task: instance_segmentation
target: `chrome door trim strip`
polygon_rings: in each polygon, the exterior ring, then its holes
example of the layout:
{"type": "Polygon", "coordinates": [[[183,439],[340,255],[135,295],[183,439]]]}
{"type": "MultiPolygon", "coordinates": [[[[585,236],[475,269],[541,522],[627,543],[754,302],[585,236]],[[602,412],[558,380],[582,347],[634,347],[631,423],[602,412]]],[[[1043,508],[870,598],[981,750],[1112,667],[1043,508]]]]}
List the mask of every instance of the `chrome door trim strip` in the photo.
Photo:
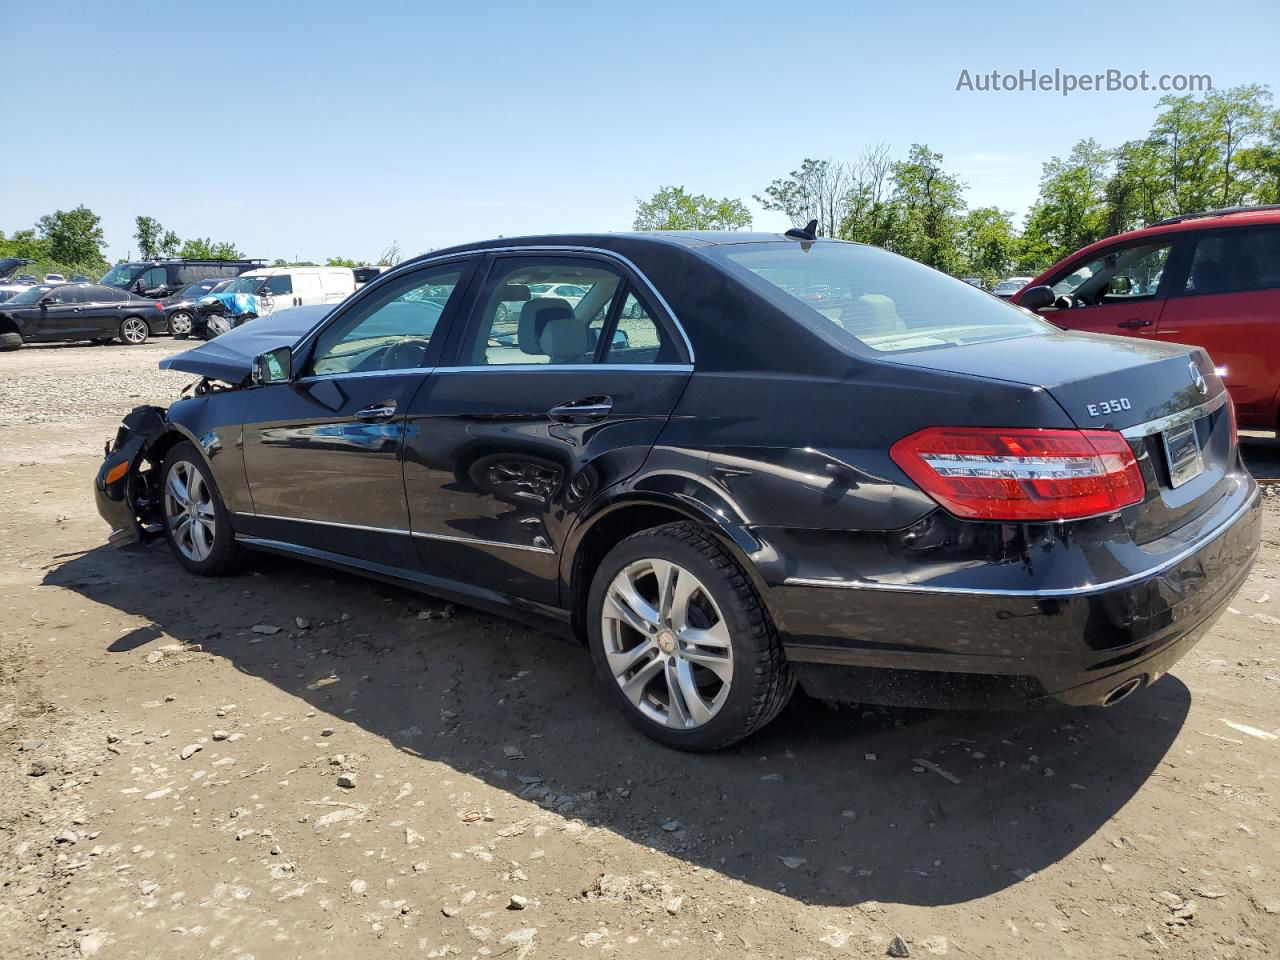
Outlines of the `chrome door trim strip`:
{"type": "Polygon", "coordinates": [[[1139,439],[1147,437],[1200,418],[1215,411],[1227,402],[1228,394],[1225,389],[1214,398],[1198,405],[1173,414],[1158,418],[1120,430],[1126,439],[1139,439]]]}
{"type": "Polygon", "coordinates": [[[316,525],[378,533],[390,534],[484,546],[488,546],[539,553],[554,554],[554,548],[515,544],[478,538],[412,531],[407,529],[382,527],[295,517],[237,512],[234,516],[249,519],[260,519],[316,525]]]}
{"type": "Polygon", "coordinates": [[[551,364],[523,363],[517,364],[473,365],[461,366],[440,366],[428,372],[435,374],[458,373],[476,373],[506,371],[534,372],[539,371],[587,371],[604,372],[608,371],[633,372],[678,372],[691,373],[694,368],[692,364],[610,364],[606,363],[574,364],[551,364]]]}
{"type": "Polygon", "coordinates": [[[1256,490],[1245,503],[1225,519],[1206,536],[1176,553],[1153,568],[1110,581],[1067,588],[1045,589],[1000,589],[884,583],[856,580],[829,580],[818,578],[788,577],[783,582],[783,586],[822,587],[840,589],[930,594],[1046,599],[1068,597],[1104,592],[1157,576],[1218,539],[1242,516],[1256,505],[1261,495],[1256,490]]]}

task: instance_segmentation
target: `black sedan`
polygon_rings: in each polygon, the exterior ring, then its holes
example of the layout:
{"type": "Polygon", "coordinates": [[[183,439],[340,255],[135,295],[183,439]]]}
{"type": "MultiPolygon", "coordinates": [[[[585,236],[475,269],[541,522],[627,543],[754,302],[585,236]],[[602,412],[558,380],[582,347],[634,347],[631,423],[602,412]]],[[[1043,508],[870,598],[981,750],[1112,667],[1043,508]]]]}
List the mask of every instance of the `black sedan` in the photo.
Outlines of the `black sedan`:
{"type": "Polygon", "coordinates": [[[211,278],[194,282],[184,287],[172,296],[162,300],[168,331],[177,339],[187,339],[192,333],[194,320],[197,315],[199,301],[217,289],[231,283],[231,279],[221,278],[211,278]]]}
{"type": "Polygon", "coordinates": [[[128,345],[144,344],[149,336],[164,329],[164,312],[160,303],[108,286],[90,283],[70,284],[37,284],[0,304],[0,350],[16,350],[24,343],[66,341],[86,341],[103,344],[117,339],[128,345]]]}
{"type": "Polygon", "coordinates": [[[161,363],[204,376],[192,395],[167,408],[139,407],[124,420],[95,481],[99,508],[119,544],[162,533],[179,563],[197,574],[228,574],[253,550],[302,557],[562,630],[587,644],[607,694],[644,733],[674,747],[703,751],[729,745],[772,720],[798,683],[815,697],[937,707],[1113,704],[1159,679],[1209,628],[1248,574],[1260,541],[1260,492],[1240,461],[1230,401],[1206,354],[1197,348],[1064,332],[967,284],[873,247],[829,241],[796,231],[782,235],[672,233],[508,239],[438,251],[384,274],[332,311],[285,311],[161,363]],[[538,292],[561,283],[584,290],[577,302],[538,292]]]}

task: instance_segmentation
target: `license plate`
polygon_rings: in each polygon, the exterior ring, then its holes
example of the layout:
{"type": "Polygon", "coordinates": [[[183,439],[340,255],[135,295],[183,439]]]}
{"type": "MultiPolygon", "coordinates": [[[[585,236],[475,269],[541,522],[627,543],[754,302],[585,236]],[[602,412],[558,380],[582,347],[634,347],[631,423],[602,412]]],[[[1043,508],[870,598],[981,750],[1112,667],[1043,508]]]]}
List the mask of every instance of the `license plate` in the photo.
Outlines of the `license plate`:
{"type": "Polygon", "coordinates": [[[1170,475],[1171,485],[1175,488],[1198,476],[1204,470],[1204,461],[1195,423],[1191,422],[1174,428],[1164,432],[1162,436],[1170,475]]]}

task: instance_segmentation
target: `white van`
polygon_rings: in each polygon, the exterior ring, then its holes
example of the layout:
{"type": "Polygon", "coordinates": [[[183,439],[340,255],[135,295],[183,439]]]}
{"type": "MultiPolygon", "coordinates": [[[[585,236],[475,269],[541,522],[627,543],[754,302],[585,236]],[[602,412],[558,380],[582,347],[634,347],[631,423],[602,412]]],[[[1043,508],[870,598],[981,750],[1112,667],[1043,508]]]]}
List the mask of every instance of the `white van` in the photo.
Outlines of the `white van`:
{"type": "Polygon", "coordinates": [[[275,267],[254,269],[241,274],[237,281],[263,281],[252,290],[260,299],[269,301],[271,312],[297,306],[338,303],[354,292],[356,287],[353,271],[345,267],[275,267]]]}

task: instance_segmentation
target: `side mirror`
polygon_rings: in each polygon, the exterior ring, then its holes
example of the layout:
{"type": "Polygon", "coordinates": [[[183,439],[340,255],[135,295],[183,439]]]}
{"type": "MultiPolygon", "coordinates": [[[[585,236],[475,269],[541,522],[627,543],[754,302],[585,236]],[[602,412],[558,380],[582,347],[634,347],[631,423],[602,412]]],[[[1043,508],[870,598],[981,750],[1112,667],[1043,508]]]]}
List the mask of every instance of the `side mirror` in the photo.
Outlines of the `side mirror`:
{"type": "Polygon", "coordinates": [[[1051,287],[1047,285],[1038,285],[1025,290],[1018,299],[1018,305],[1032,311],[1037,311],[1050,307],[1054,304],[1056,297],[1051,287]]]}
{"type": "Polygon", "coordinates": [[[1119,275],[1111,278],[1108,285],[1107,293],[1113,295],[1128,295],[1132,293],[1134,285],[1132,279],[1127,276],[1119,275]]]}
{"type": "Polygon", "coordinates": [[[259,386],[288,381],[291,377],[291,348],[286,346],[260,354],[254,358],[251,377],[252,382],[259,386]]]}

